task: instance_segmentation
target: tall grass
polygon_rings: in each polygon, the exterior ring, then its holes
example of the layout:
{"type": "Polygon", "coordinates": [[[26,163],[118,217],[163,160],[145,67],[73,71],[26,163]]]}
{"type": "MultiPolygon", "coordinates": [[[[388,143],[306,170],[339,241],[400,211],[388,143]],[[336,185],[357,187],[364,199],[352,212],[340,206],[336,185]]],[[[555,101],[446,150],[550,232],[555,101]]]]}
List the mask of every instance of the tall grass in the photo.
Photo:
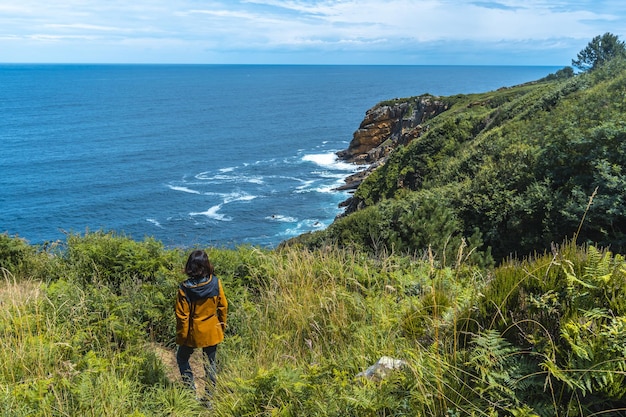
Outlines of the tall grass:
{"type": "Polygon", "coordinates": [[[451,386],[460,382],[446,382],[446,369],[450,368],[449,359],[456,346],[454,334],[456,312],[460,312],[482,284],[482,274],[470,268],[437,269],[433,261],[393,256],[373,260],[357,252],[328,248],[314,251],[285,250],[261,253],[262,267],[252,272],[251,284],[255,291],[247,301],[246,318],[235,331],[238,337],[248,340],[245,350],[238,339],[236,351],[230,351],[226,342],[224,348],[226,352],[222,401],[224,415],[271,415],[278,412],[287,415],[392,415],[399,412],[419,412],[425,415],[446,415],[455,395],[451,386]],[[380,385],[355,378],[357,374],[378,360],[382,355],[405,359],[409,364],[393,382],[380,385]]]}
{"type": "Polygon", "coordinates": [[[243,246],[234,250],[214,248],[208,251],[229,297],[230,309],[226,340],[218,349],[219,378],[210,411],[175,379],[173,301],[185,253],[160,249],[150,240],[151,251],[134,251],[128,275],[119,260],[111,257],[113,247],[131,248],[142,243],[115,236],[92,237],[72,240],[72,257],[26,250],[13,271],[4,268],[0,293],[0,415],[9,416],[369,416],[560,415],[619,414],[625,397],[624,383],[626,338],[624,290],[626,265],[622,257],[591,247],[579,247],[570,243],[522,261],[512,260],[495,269],[484,269],[466,264],[463,252],[451,268],[431,257],[416,258],[384,253],[374,258],[359,252],[328,248],[307,251],[288,248],[272,251],[243,246]],[[403,360],[407,365],[382,379],[370,380],[356,376],[384,355],[403,360]],[[137,265],[159,265],[142,275],[137,265]],[[160,257],[145,263],[143,256],[160,257]]]}

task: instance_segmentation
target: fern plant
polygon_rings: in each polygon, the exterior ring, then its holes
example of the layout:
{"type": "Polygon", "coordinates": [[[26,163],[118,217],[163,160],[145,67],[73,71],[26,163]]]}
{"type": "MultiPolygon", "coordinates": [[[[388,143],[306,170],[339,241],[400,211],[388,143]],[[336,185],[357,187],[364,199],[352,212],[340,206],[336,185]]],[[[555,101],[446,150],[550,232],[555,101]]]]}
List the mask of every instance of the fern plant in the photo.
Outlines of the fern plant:
{"type": "MultiPolygon", "coordinates": [[[[606,407],[612,403],[623,403],[626,399],[626,313],[623,300],[626,281],[626,265],[622,256],[614,256],[608,251],[603,252],[594,247],[588,247],[588,259],[582,275],[576,273],[572,262],[563,263],[567,279],[567,298],[571,304],[566,318],[561,325],[561,334],[563,341],[559,364],[545,364],[549,369],[558,370],[554,375],[566,385],[569,390],[570,401],[578,401],[579,397],[592,396],[604,403],[601,407],[606,407]]],[[[596,410],[599,405],[590,404],[591,410],[596,410]]]]}
{"type": "Polygon", "coordinates": [[[516,405],[515,383],[520,377],[520,368],[516,359],[519,349],[513,346],[495,330],[487,330],[474,338],[467,363],[473,371],[475,376],[471,379],[478,395],[488,402],[489,406],[494,409],[506,410],[516,405]]]}

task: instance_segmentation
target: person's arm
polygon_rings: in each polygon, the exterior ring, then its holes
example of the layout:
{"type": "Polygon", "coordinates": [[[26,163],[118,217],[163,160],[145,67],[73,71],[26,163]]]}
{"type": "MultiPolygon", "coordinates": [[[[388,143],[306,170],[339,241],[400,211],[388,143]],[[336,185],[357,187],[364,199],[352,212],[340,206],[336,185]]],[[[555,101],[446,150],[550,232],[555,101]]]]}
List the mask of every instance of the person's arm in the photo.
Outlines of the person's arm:
{"type": "Polygon", "coordinates": [[[175,306],[176,324],[176,343],[180,345],[184,344],[188,336],[189,326],[189,316],[190,308],[186,297],[183,290],[180,287],[178,292],[175,306]]]}
{"type": "Polygon", "coordinates": [[[221,280],[218,281],[219,289],[219,294],[217,306],[217,313],[218,319],[221,325],[223,330],[225,330],[227,321],[228,303],[224,292],[222,287],[221,280]]]}

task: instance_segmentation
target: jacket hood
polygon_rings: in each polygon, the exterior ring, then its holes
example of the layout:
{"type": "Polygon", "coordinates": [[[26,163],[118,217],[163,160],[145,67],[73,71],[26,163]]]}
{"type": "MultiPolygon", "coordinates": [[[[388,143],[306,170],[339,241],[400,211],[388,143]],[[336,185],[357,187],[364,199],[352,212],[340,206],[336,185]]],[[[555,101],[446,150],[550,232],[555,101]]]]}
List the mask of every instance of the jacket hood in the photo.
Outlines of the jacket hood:
{"type": "Polygon", "coordinates": [[[208,277],[196,278],[189,278],[181,284],[181,287],[188,298],[192,301],[214,297],[219,295],[219,279],[215,276],[206,276],[208,277]]]}

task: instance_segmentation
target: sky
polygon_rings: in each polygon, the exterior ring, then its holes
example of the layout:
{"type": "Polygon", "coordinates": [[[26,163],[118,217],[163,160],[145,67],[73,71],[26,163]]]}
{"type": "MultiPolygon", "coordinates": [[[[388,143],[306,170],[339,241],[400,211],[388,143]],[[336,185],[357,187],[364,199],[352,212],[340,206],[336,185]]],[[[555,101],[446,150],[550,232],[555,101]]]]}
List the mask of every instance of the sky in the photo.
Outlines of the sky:
{"type": "Polygon", "coordinates": [[[359,64],[394,65],[571,65],[571,61],[594,37],[608,32],[626,40],[626,0],[501,0],[497,1],[423,0],[116,0],[0,0],[0,63],[160,63],[197,64],[359,64]]]}

